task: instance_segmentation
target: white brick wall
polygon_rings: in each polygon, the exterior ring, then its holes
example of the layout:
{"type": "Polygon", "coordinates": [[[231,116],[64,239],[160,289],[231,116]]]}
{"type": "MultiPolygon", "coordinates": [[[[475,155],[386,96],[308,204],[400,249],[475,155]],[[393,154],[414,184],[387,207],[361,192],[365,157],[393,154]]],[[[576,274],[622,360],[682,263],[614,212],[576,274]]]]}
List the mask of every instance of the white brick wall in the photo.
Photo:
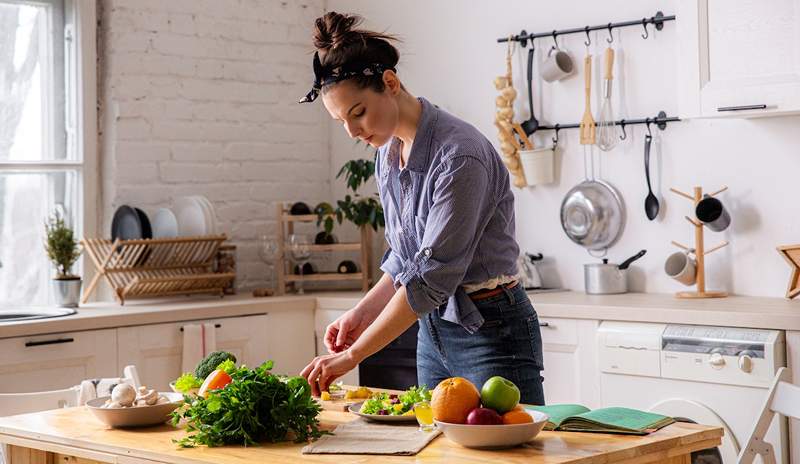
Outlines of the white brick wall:
{"type": "Polygon", "coordinates": [[[274,234],[276,225],[274,218],[275,201],[304,200],[311,204],[331,198],[331,172],[327,115],[321,105],[297,105],[297,100],[307,92],[311,79],[311,29],[314,19],[323,13],[323,0],[282,1],[270,0],[100,0],[99,65],[101,128],[101,169],[103,185],[103,232],[108,231],[114,209],[122,204],[136,205],[151,213],[182,195],[201,194],[213,201],[221,227],[238,247],[238,286],[247,287],[263,284],[264,267],[257,255],[257,237],[262,234],[274,234]]]}

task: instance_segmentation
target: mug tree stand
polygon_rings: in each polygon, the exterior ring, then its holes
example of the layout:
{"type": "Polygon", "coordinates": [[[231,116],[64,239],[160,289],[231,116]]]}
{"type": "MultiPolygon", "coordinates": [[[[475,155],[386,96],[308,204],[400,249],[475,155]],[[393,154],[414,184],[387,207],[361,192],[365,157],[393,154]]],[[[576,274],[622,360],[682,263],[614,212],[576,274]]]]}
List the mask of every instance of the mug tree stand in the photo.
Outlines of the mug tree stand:
{"type": "MultiPolygon", "coordinates": [[[[685,215],[685,219],[694,226],[695,234],[695,247],[691,248],[675,241],[670,242],[675,246],[695,255],[696,265],[696,291],[682,291],[675,294],[675,298],[688,299],[717,298],[727,297],[728,293],[724,291],[708,291],[705,287],[705,256],[728,245],[729,241],[724,241],[708,250],[705,250],[704,243],[704,228],[703,223],[696,219],[685,215]]],[[[693,202],[695,208],[703,197],[702,187],[694,187],[693,191],[694,196],[673,188],[669,188],[672,192],[693,202]]],[[[708,195],[713,197],[727,190],[727,186],[708,195]]]]}

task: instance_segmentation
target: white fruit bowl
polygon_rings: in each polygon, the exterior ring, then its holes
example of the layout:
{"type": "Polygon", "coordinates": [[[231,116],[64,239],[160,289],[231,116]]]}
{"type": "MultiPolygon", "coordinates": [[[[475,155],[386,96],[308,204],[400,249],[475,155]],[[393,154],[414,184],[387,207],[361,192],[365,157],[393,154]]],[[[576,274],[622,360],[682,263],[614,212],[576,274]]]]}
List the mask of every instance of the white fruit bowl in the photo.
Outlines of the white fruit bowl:
{"type": "Polygon", "coordinates": [[[536,411],[524,410],[533,417],[534,423],[502,425],[475,425],[457,424],[435,421],[436,425],[449,440],[468,448],[489,449],[509,448],[523,444],[535,438],[545,425],[549,418],[546,414],[536,411]]]}

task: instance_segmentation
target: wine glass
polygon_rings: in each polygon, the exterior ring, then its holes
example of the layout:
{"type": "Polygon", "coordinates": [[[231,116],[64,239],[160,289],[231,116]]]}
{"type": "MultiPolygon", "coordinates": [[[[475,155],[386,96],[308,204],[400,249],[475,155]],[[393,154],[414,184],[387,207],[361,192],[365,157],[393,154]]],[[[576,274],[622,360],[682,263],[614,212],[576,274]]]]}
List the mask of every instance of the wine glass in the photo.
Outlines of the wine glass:
{"type": "Polygon", "coordinates": [[[275,289],[274,279],[275,275],[275,269],[274,264],[278,257],[279,249],[278,242],[268,235],[263,235],[259,237],[259,246],[258,250],[261,260],[267,264],[267,283],[269,287],[275,289]]]}
{"type": "Polygon", "coordinates": [[[298,261],[299,273],[300,279],[297,283],[297,294],[304,294],[302,281],[304,266],[310,257],[311,253],[311,241],[308,235],[302,234],[291,234],[289,240],[290,250],[294,259],[298,261]]]}

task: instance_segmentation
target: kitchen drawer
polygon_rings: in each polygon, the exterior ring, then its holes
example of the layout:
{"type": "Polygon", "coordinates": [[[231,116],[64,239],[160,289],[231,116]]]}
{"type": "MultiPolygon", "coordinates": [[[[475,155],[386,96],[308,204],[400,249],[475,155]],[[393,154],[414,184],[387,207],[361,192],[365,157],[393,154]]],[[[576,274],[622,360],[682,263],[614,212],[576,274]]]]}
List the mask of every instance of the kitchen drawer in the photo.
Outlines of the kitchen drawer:
{"type": "Polygon", "coordinates": [[[117,365],[117,341],[115,329],[110,329],[12,338],[0,340],[0,376],[3,380],[0,384],[0,393],[17,393],[45,391],[67,388],[79,384],[82,380],[100,377],[118,377],[122,371],[117,365]]]}
{"type": "Polygon", "coordinates": [[[578,345],[578,335],[577,320],[573,319],[539,317],[539,321],[543,344],[578,345]]]}

